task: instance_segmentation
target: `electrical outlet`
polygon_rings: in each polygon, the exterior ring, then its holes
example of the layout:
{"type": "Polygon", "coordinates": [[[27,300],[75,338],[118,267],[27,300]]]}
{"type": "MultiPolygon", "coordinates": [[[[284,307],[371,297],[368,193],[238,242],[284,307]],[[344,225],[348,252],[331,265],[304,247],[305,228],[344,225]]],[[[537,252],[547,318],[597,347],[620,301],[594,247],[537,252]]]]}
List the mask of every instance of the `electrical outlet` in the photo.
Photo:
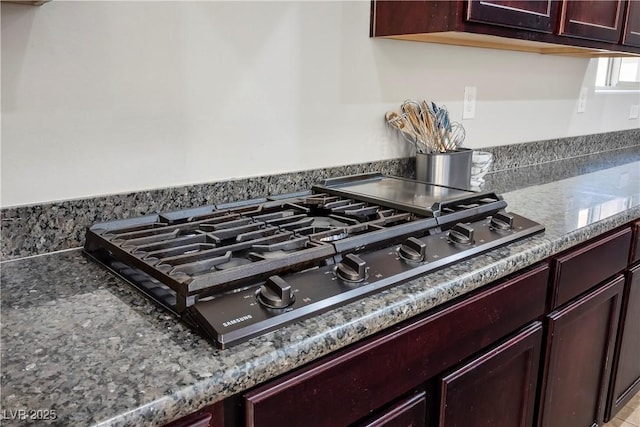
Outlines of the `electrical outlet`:
{"type": "Polygon", "coordinates": [[[577,113],[584,113],[586,110],[587,97],[588,93],[588,88],[586,87],[582,87],[580,93],[577,106],[577,113]]]}
{"type": "Polygon", "coordinates": [[[629,115],[629,119],[638,119],[639,117],[639,105],[637,104],[633,105],[631,105],[629,115]]]}
{"type": "Polygon", "coordinates": [[[476,101],[476,87],[472,86],[468,86],[464,88],[463,116],[462,114],[462,119],[472,119],[475,117],[476,101]]]}

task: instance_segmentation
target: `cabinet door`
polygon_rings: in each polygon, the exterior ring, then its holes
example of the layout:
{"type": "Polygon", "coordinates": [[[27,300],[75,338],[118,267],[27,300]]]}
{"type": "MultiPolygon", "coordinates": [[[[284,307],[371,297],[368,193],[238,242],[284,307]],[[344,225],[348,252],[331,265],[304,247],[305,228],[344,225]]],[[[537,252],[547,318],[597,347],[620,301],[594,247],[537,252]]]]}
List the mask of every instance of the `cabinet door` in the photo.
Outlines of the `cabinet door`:
{"type": "Polygon", "coordinates": [[[554,32],[554,24],[556,19],[558,2],[550,0],[473,0],[468,2],[467,19],[471,21],[500,25],[549,33],[554,32]]]}
{"type": "Polygon", "coordinates": [[[549,324],[546,351],[546,365],[541,403],[541,427],[589,427],[599,425],[603,419],[605,398],[608,387],[624,282],[624,277],[620,275],[573,302],[548,315],[549,324]]]}
{"type": "Polygon", "coordinates": [[[564,35],[578,37],[593,40],[615,43],[620,42],[622,31],[624,7],[625,4],[623,0],[583,0],[579,1],[565,0],[562,5],[562,10],[560,28],[559,34],[564,35]]]}
{"type": "Polygon", "coordinates": [[[629,0],[628,5],[625,22],[625,26],[623,38],[623,45],[640,47],[640,0],[629,0]]]}
{"type": "Polygon", "coordinates": [[[498,426],[521,427],[532,426],[542,335],[542,327],[540,322],[536,322],[493,350],[487,352],[443,378],[441,382],[441,395],[439,427],[475,427],[498,426]]]}
{"type": "Polygon", "coordinates": [[[619,330],[618,342],[616,346],[617,355],[614,361],[612,380],[610,409],[607,418],[613,417],[640,389],[640,264],[629,272],[624,294],[621,318],[621,324],[619,330]]]}

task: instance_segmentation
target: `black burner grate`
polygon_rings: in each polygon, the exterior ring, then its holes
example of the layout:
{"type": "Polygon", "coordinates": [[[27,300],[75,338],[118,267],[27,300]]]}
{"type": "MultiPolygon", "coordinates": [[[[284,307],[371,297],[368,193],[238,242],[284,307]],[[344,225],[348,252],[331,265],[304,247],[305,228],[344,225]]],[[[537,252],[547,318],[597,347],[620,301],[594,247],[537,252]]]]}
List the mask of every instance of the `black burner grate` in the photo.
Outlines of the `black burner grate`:
{"type": "Polygon", "coordinates": [[[215,206],[158,214],[132,220],[122,220],[96,224],[87,231],[87,251],[104,262],[112,258],[137,267],[176,293],[174,310],[181,312],[195,300],[193,296],[204,297],[233,288],[242,287],[283,271],[295,272],[317,265],[334,264],[334,256],[346,250],[373,245],[421,231],[425,232],[435,224],[410,213],[348,198],[320,193],[291,199],[261,200],[253,204],[227,205],[219,209],[215,206]]]}

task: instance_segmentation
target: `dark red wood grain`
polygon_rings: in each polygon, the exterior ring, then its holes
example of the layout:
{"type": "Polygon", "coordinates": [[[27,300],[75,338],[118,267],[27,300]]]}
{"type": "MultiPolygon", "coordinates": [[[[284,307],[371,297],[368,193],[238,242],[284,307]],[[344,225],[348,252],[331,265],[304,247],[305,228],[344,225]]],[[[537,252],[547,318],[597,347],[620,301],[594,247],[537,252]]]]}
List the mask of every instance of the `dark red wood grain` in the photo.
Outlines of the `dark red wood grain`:
{"type": "Polygon", "coordinates": [[[496,426],[527,427],[532,426],[536,396],[542,336],[542,327],[540,322],[536,322],[502,344],[476,358],[443,378],[441,382],[441,394],[439,427],[477,427],[496,426]]]}

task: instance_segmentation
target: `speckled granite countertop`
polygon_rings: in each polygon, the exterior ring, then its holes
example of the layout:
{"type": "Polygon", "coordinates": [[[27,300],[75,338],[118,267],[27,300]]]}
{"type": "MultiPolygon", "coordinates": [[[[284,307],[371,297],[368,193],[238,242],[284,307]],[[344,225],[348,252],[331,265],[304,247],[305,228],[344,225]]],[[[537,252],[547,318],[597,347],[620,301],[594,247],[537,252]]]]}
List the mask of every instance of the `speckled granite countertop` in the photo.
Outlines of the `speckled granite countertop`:
{"type": "MultiPolygon", "coordinates": [[[[545,224],[546,232],[395,287],[378,294],[226,350],[216,350],[211,344],[192,333],[176,319],[157,308],[123,282],[84,257],[79,249],[2,263],[1,328],[1,425],[25,425],[26,421],[15,419],[16,411],[55,411],[56,419],[49,423],[61,425],[95,425],[140,426],[161,425],[317,358],[570,247],[640,217],[640,161],[568,179],[514,191],[504,195],[510,210],[545,224]]],[[[44,421],[28,421],[39,425],[44,421]]]]}

